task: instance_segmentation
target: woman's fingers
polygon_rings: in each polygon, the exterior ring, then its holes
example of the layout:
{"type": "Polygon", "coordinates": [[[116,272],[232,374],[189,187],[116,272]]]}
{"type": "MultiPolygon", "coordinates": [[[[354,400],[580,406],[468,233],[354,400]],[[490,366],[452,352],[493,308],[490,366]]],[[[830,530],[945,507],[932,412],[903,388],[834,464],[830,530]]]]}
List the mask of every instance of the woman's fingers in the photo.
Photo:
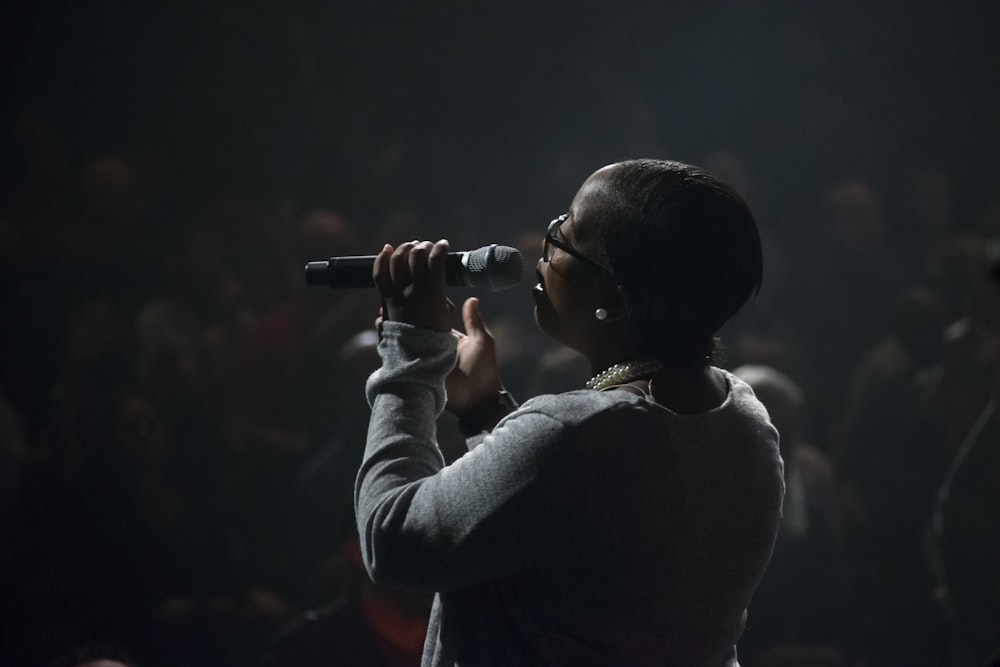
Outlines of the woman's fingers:
{"type": "Polygon", "coordinates": [[[412,275],[410,269],[410,255],[415,244],[414,242],[406,242],[398,246],[389,258],[389,269],[393,286],[393,296],[399,295],[412,281],[412,275]]]}
{"type": "Polygon", "coordinates": [[[388,317],[383,313],[385,319],[405,322],[429,328],[451,330],[451,306],[445,294],[449,246],[445,239],[436,243],[415,241],[403,243],[393,249],[388,243],[376,257],[373,268],[373,280],[387,306],[388,317]]]}
{"type": "Polygon", "coordinates": [[[429,249],[428,259],[429,279],[436,285],[444,286],[446,282],[447,267],[449,247],[449,241],[442,239],[432,245],[429,249]]]}
{"type": "Polygon", "coordinates": [[[416,285],[421,285],[425,282],[428,271],[428,257],[432,244],[426,240],[412,245],[408,255],[407,260],[410,282],[416,285]]]}
{"type": "Polygon", "coordinates": [[[393,251],[393,247],[386,243],[381,250],[376,256],[373,266],[373,281],[382,298],[389,298],[392,294],[392,279],[389,267],[389,261],[393,251]]]}
{"type": "Polygon", "coordinates": [[[477,297],[471,297],[464,302],[462,309],[462,318],[466,334],[472,337],[477,337],[489,334],[478,307],[479,301],[477,297]]]}

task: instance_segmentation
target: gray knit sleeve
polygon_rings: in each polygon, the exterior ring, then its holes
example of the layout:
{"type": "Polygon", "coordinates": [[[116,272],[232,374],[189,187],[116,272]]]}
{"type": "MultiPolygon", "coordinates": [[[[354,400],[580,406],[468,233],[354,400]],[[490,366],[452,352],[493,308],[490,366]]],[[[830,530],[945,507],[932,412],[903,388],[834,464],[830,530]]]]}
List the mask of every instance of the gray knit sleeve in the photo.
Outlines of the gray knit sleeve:
{"type": "Polygon", "coordinates": [[[530,539],[525,533],[525,518],[534,474],[524,450],[556,433],[562,425],[551,417],[530,413],[510,415],[481,445],[446,468],[435,438],[435,421],[445,402],[444,379],[455,363],[455,338],[450,334],[386,322],[379,349],[384,365],[369,378],[366,389],[372,412],[364,458],[356,480],[355,505],[364,562],[371,578],[378,583],[443,592],[516,571],[526,565],[530,539]]]}

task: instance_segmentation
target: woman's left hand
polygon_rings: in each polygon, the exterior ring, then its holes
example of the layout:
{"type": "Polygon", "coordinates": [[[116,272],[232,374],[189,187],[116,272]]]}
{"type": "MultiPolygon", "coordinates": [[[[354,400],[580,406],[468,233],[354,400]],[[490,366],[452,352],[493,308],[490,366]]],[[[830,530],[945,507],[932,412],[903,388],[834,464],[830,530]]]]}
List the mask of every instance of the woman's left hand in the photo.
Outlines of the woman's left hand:
{"type": "Polygon", "coordinates": [[[495,404],[498,392],[503,389],[497,358],[495,341],[482,318],[479,308],[479,300],[473,297],[466,300],[462,308],[462,315],[465,333],[454,331],[458,341],[457,351],[458,359],[455,367],[446,378],[447,400],[447,408],[457,415],[461,416],[485,402],[491,402],[495,404]]]}
{"type": "Polygon", "coordinates": [[[411,324],[415,326],[442,331],[451,331],[451,309],[446,294],[446,273],[449,245],[446,239],[433,244],[429,241],[404,243],[395,248],[387,243],[376,257],[373,266],[373,280],[385,303],[385,310],[382,314],[386,319],[411,324]]]}

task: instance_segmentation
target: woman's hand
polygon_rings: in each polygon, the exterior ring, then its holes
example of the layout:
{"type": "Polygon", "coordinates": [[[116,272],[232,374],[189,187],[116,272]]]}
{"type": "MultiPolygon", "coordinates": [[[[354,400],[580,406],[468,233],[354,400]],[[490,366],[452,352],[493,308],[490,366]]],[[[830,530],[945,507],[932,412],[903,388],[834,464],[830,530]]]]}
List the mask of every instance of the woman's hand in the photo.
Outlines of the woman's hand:
{"type": "Polygon", "coordinates": [[[454,331],[458,341],[458,363],[446,379],[447,401],[447,409],[460,416],[488,401],[495,402],[499,391],[503,388],[498,369],[495,342],[479,312],[479,300],[473,297],[466,300],[462,308],[462,316],[465,333],[454,331]]]}
{"type": "Polygon", "coordinates": [[[446,379],[447,409],[460,416],[488,402],[496,402],[499,391],[503,389],[499,374],[494,340],[479,312],[477,298],[470,298],[463,303],[462,314],[465,333],[451,329],[451,305],[446,295],[446,267],[449,244],[443,240],[433,244],[429,242],[406,242],[395,248],[387,244],[376,257],[373,267],[373,280],[384,301],[383,318],[439,331],[451,331],[458,339],[458,362],[446,379]]]}
{"type": "Polygon", "coordinates": [[[410,324],[420,327],[442,331],[451,331],[451,309],[446,296],[446,271],[449,246],[448,241],[442,240],[433,244],[427,241],[402,243],[395,249],[387,243],[376,257],[373,267],[373,281],[385,302],[385,310],[382,314],[386,319],[410,324]]]}

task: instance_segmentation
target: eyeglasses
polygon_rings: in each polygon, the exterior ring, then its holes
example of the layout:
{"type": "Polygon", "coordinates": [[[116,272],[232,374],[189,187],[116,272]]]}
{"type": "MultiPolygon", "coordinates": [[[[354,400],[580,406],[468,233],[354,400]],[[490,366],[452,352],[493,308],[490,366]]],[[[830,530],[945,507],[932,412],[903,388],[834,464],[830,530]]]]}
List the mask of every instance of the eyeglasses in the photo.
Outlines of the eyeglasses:
{"type": "Polygon", "coordinates": [[[614,278],[613,272],[608,268],[588,258],[564,242],[557,239],[555,235],[560,225],[567,220],[568,214],[563,214],[550,222],[545,235],[544,240],[542,259],[546,262],[550,261],[551,247],[554,246],[558,248],[582,262],[599,271],[614,278]]]}

